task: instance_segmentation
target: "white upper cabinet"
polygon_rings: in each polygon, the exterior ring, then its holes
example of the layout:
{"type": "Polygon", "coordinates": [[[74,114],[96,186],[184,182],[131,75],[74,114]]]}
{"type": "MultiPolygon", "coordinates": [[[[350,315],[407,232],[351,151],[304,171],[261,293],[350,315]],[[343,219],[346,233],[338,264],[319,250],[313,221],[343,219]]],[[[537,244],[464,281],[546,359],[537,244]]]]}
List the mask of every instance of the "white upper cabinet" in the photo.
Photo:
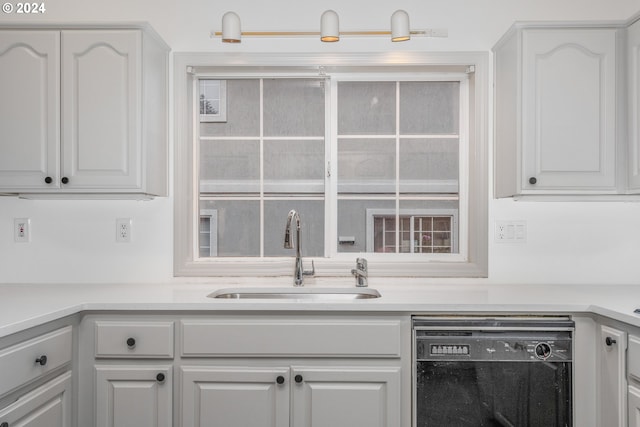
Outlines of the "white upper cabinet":
{"type": "Polygon", "coordinates": [[[548,27],[517,25],[494,47],[496,66],[496,123],[495,192],[497,197],[531,194],[615,194],[619,188],[617,151],[618,147],[619,100],[618,49],[621,29],[601,27],[548,27]]]}
{"type": "Polygon", "coordinates": [[[51,185],[57,187],[59,182],[60,166],[60,111],[59,102],[60,80],[60,33],[53,31],[28,32],[22,31],[3,31],[0,40],[0,127],[0,191],[6,191],[10,189],[39,189],[45,186],[45,179],[48,175],[52,180],[51,185]]]}
{"type": "Polygon", "coordinates": [[[0,126],[8,131],[3,134],[0,146],[0,192],[15,193],[74,194],[167,195],[167,63],[168,47],[143,28],[64,29],[58,31],[25,30],[4,30],[0,39],[0,72],[2,76],[2,90],[9,95],[0,99],[0,126]]]}
{"type": "Polygon", "coordinates": [[[628,27],[627,38],[628,78],[628,86],[629,130],[630,152],[629,175],[629,188],[635,192],[640,191],[640,18],[628,27]]]}
{"type": "Polygon", "coordinates": [[[142,183],[140,158],[142,141],[139,137],[142,122],[139,116],[141,109],[140,88],[141,58],[138,53],[141,49],[141,34],[137,31],[63,31],[62,36],[62,115],[63,119],[62,136],[63,145],[62,166],[63,174],[68,180],[67,187],[72,188],[117,188],[132,189],[139,188],[142,183]]]}

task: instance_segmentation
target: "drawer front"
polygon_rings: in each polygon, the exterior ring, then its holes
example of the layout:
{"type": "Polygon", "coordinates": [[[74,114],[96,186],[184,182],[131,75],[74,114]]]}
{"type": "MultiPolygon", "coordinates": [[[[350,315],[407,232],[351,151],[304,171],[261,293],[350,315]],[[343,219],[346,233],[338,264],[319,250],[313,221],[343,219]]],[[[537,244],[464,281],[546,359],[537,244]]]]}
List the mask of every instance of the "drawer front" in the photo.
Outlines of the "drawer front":
{"type": "Polygon", "coordinates": [[[111,321],[95,321],[95,357],[100,358],[173,358],[174,352],[174,322],[159,322],[155,321],[145,322],[111,321]]]}
{"type": "Polygon", "coordinates": [[[320,357],[384,357],[395,358],[400,357],[401,345],[401,332],[400,321],[320,321],[316,322],[266,321],[215,321],[183,320],[181,324],[182,332],[181,352],[183,357],[214,356],[297,356],[320,357]]]}
{"type": "Polygon", "coordinates": [[[633,377],[636,381],[640,381],[640,337],[629,335],[628,342],[628,371],[629,375],[633,377]]]}
{"type": "Polygon", "coordinates": [[[72,358],[72,326],[67,326],[57,330],[9,347],[0,351],[0,372],[2,372],[2,379],[0,383],[0,396],[45,374],[70,362],[72,358]]]}
{"type": "Polygon", "coordinates": [[[71,372],[66,372],[23,396],[5,408],[0,409],[0,425],[7,425],[11,427],[36,427],[40,426],[49,427],[71,427],[71,399],[72,377],[71,372]]]}

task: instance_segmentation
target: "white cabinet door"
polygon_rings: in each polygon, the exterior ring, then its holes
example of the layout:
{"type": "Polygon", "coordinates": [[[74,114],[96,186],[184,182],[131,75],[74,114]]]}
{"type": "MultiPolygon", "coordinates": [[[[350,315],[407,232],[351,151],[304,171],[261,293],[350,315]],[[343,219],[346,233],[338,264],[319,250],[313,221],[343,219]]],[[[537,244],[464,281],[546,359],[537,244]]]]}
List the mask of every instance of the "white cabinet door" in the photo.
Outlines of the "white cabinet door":
{"type": "Polygon", "coordinates": [[[70,189],[90,188],[111,190],[137,188],[141,186],[142,174],[140,162],[142,145],[140,133],[141,119],[141,32],[132,30],[86,31],[62,31],[62,40],[62,143],[63,147],[62,166],[62,183],[70,189]]]}
{"type": "Polygon", "coordinates": [[[172,383],[171,366],[164,365],[160,366],[136,365],[127,366],[115,365],[96,366],[96,427],[172,427],[172,383]]]}
{"type": "Polygon", "coordinates": [[[598,382],[599,416],[599,427],[626,427],[626,418],[627,414],[626,403],[627,386],[625,361],[626,353],[626,332],[602,325],[600,331],[598,348],[599,362],[598,382]]]}
{"type": "Polygon", "coordinates": [[[380,427],[396,427],[401,425],[400,391],[400,368],[348,368],[328,367],[324,368],[294,367],[292,371],[292,427],[352,427],[357,426],[380,427]]]}
{"type": "Polygon", "coordinates": [[[629,98],[628,102],[629,114],[629,139],[630,143],[629,186],[631,190],[640,190],[640,19],[628,28],[627,49],[628,71],[628,90],[629,98]]]}
{"type": "Polygon", "coordinates": [[[640,427],[640,389],[634,386],[629,386],[628,393],[628,427],[640,427]]]}
{"type": "Polygon", "coordinates": [[[59,186],[60,118],[59,94],[60,82],[60,71],[59,56],[60,42],[59,31],[3,31],[0,40],[0,190],[54,188],[59,186]]]}
{"type": "Polygon", "coordinates": [[[210,367],[182,367],[182,415],[181,426],[186,427],[198,426],[289,427],[289,368],[210,367]]]}
{"type": "Polygon", "coordinates": [[[568,193],[576,191],[616,191],[616,29],[524,29],[522,36],[522,145],[523,164],[521,177],[523,190],[561,190],[568,193]]]}
{"type": "Polygon", "coordinates": [[[71,408],[70,404],[71,394],[71,373],[67,372],[25,395],[7,407],[0,410],[0,424],[12,427],[71,427],[71,408]]]}

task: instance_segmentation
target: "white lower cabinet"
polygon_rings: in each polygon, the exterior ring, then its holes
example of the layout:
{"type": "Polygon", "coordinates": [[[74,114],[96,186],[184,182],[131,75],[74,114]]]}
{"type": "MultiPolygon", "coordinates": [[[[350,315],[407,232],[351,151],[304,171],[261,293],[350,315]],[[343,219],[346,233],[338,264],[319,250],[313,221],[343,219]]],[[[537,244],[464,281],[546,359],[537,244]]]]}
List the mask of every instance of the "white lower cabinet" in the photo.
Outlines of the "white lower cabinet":
{"type": "Polygon", "coordinates": [[[99,427],[173,427],[173,383],[174,326],[172,321],[146,316],[88,316],[81,325],[80,339],[88,344],[80,346],[80,370],[83,374],[80,379],[78,427],[90,426],[99,427]]]}
{"type": "Polygon", "coordinates": [[[231,426],[254,427],[289,427],[289,409],[290,377],[288,368],[266,368],[262,369],[245,367],[200,367],[182,367],[182,426],[231,426]]]}
{"type": "Polygon", "coordinates": [[[628,417],[628,427],[640,427],[640,337],[630,334],[628,338],[628,383],[629,383],[627,395],[628,417]]]}
{"type": "Polygon", "coordinates": [[[206,426],[281,427],[351,427],[355,426],[394,427],[401,425],[400,390],[400,368],[390,367],[320,367],[302,366],[257,368],[251,367],[226,367],[186,366],[182,369],[182,426],[206,426]]]}
{"type": "Polygon", "coordinates": [[[96,427],[170,427],[172,423],[172,367],[167,365],[157,366],[143,366],[135,365],[129,366],[116,365],[112,366],[96,366],[96,427]]]}
{"type": "Polygon", "coordinates": [[[355,426],[388,427],[399,426],[401,422],[400,389],[400,368],[371,367],[353,368],[324,367],[320,368],[306,367],[292,368],[292,427],[351,427],[355,426]]]}
{"type": "Polygon", "coordinates": [[[25,340],[17,339],[10,345],[0,349],[0,399],[6,406],[0,406],[0,427],[72,427],[71,403],[72,375],[70,371],[73,351],[72,344],[73,331],[70,324],[48,332],[33,336],[31,332],[23,334],[25,340]]]}
{"type": "Polygon", "coordinates": [[[78,427],[410,427],[410,316],[378,315],[247,315],[139,315],[99,315],[86,315],[79,324],[79,360],[78,427]]]}
{"type": "Polygon", "coordinates": [[[626,427],[626,419],[627,415],[626,404],[627,383],[626,378],[626,344],[627,336],[626,332],[601,324],[598,348],[599,364],[598,379],[599,427],[626,427]]]}
{"type": "Polygon", "coordinates": [[[23,396],[8,406],[0,410],[0,426],[5,427],[71,427],[71,390],[72,376],[71,372],[66,372],[23,396]]]}
{"type": "Polygon", "coordinates": [[[640,388],[633,386],[629,386],[628,395],[628,427],[640,427],[640,388]]]}

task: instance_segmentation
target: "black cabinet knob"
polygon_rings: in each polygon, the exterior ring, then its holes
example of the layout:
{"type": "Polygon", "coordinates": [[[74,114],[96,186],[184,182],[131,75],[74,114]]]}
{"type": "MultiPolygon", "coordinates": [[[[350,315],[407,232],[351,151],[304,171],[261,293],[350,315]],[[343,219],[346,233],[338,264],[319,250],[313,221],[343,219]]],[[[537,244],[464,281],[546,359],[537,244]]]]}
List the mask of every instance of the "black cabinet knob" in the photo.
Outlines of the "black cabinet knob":
{"type": "Polygon", "coordinates": [[[44,179],[44,180],[46,184],[51,184],[53,181],[52,177],[48,176],[44,179]]]}
{"type": "Polygon", "coordinates": [[[303,379],[302,375],[299,374],[295,376],[294,379],[296,383],[300,383],[304,380],[303,379]]]}
{"type": "Polygon", "coordinates": [[[537,179],[534,177],[530,177],[529,179],[529,183],[533,185],[535,185],[537,183],[537,179]]]}
{"type": "Polygon", "coordinates": [[[612,345],[617,343],[617,341],[616,340],[611,338],[612,337],[606,337],[605,340],[606,345],[608,346],[612,346],[612,345]]]}
{"type": "Polygon", "coordinates": [[[9,427],[9,424],[6,422],[2,422],[0,425],[0,427],[9,427]]]}
{"type": "Polygon", "coordinates": [[[61,181],[63,184],[67,184],[69,182],[69,178],[67,177],[63,177],[62,176],[61,181]]]}
{"type": "Polygon", "coordinates": [[[156,377],[156,380],[159,382],[164,382],[165,378],[165,375],[162,373],[158,373],[156,377]]]}
{"type": "Polygon", "coordinates": [[[41,355],[37,360],[36,358],[35,363],[41,365],[41,366],[45,366],[47,362],[47,356],[45,355],[41,355]]]}
{"type": "Polygon", "coordinates": [[[283,384],[285,382],[285,378],[282,376],[278,376],[276,380],[277,384],[283,384]]]}
{"type": "Polygon", "coordinates": [[[126,342],[127,346],[131,348],[135,347],[136,343],[136,340],[133,338],[131,337],[126,340],[126,342]]]}

